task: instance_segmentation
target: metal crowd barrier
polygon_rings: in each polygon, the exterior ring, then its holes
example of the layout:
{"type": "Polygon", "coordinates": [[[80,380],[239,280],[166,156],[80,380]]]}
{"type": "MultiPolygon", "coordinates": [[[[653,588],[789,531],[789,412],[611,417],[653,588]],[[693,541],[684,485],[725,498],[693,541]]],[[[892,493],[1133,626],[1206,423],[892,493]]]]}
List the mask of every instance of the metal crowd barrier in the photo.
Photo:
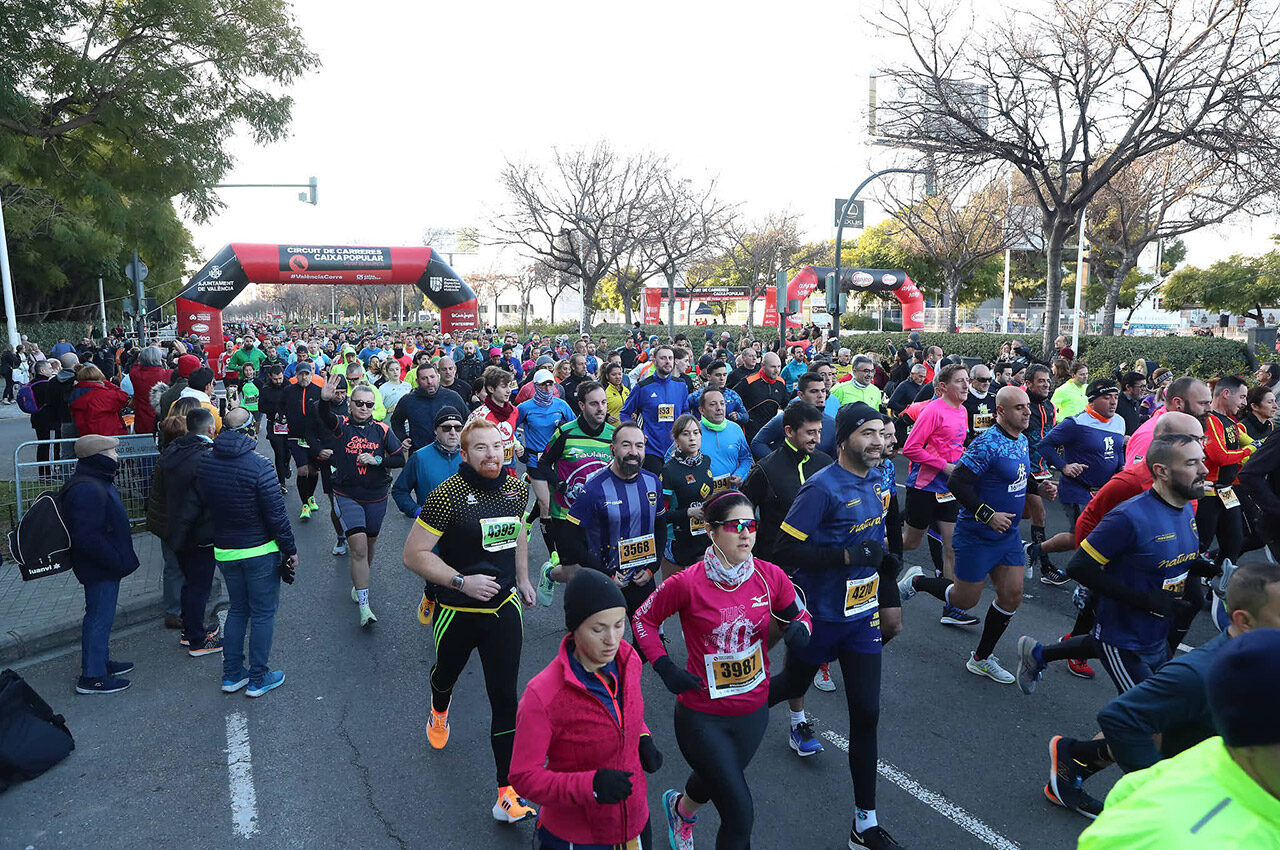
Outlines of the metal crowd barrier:
{"type": "MultiPolygon", "coordinates": [[[[28,441],[17,446],[14,452],[14,468],[17,520],[21,519],[27,509],[43,492],[56,491],[73,475],[75,467],[74,439],[55,439],[44,441],[28,441]],[[39,447],[48,447],[49,460],[38,460],[39,447]]],[[[154,437],[149,434],[121,435],[118,451],[120,463],[115,482],[132,525],[136,526],[145,523],[147,500],[150,494],[153,470],[159,454],[154,437]]]]}

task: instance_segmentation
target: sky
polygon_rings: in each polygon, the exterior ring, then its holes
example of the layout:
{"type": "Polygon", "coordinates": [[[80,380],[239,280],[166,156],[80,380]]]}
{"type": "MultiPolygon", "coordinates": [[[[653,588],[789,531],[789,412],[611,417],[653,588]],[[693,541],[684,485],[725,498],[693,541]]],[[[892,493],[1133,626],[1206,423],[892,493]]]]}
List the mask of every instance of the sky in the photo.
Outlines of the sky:
{"type": "MultiPolygon", "coordinates": [[[[621,152],[655,151],[668,154],[680,172],[697,180],[717,179],[722,197],[739,204],[751,219],[779,209],[796,213],[807,240],[831,238],[833,198],[848,193],[890,154],[865,142],[868,76],[892,50],[861,17],[871,3],[810,0],[785,5],[657,0],[644,4],[607,4],[560,0],[537,3],[413,3],[396,0],[367,0],[359,4],[309,0],[294,4],[298,24],[323,65],[290,88],[295,101],[290,137],[269,146],[257,146],[241,131],[230,144],[237,161],[227,183],[319,183],[318,206],[298,202],[295,189],[224,189],[225,210],[204,224],[189,223],[203,258],[230,241],[418,245],[427,227],[486,226],[504,201],[497,177],[507,160],[549,161],[553,149],[589,146],[604,139],[621,152]]],[[[1189,261],[1201,266],[1231,253],[1265,252],[1280,224],[1271,219],[1189,236],[1189,261]]],[[[480,257],[456,259],[458,272],[515,262],[489,248],[480,257]]],[[[868,222],[884,217],[871,203],[868,222]]]]}

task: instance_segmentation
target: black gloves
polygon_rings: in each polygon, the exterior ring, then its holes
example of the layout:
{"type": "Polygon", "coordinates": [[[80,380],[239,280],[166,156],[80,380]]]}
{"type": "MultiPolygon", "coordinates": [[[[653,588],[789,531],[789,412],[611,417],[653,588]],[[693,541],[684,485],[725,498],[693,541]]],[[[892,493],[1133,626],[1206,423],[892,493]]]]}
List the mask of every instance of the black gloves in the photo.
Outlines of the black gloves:
{"type": "Polygon", "coordinates": [[[1159,590],[1146,593],[1143,607],[1150,613],[1158,617],[1166,619],[1173,619],[1181,612],[1192,609],[1192,603],[1182,599],[1179,595],[1169,591],[1159,590]]]}
{"type": "Polygon", "coordinates": [[[652,774],[661,768],[664,758],[653,742],[651,736],[647,734],[642,734],[639,739],[638,751],[640,763],[645,773],[652,774]]]}
{"type": "Polygon", "coordinates": [[[614,804],[622,802],[630,796],[632,792],[631,772],[608,768],[602,768],[595,772],[592,785],[594,795],[598,803],[607,804],[614,804]]]}
{"type": "Polygon", "coordinates": [[[653,668],[659,675],[670,692],[677,695],[684,692],[701,686],[701,681],[693,674],[685,669],[676,667],[669,657],[664,655],[653,662],[653,668]]]}
{"type": "Polygon", "coordinates": [[[857,546],[846,549],[848,560],[848,565],[879,568],[884,555],[884,547],[881,541],[873,539],[864,541],[857,546]]]}
{"type": "Polygon", "coordinates": [[[1210,558],[1203,553],[1197,557],[1191,560],[1188,564],[1188,568],[1191,575],[1209,579],[1217,578],[1222,572],[1222,568],[1210,558]]]}
{"type": "Polygon", "coordinates": [[[278,566],[278,573],[280,580],[286,584],[291,585],[294,581],[296,573],[296,563],[291,562],[291,556],[282,558],[278,566]]]}
{"type": "Polygon", "coordinates": [[[809,630],[805,624],[799,620],[792,620],[785,628],[783,632],[783,639],[786,645],[789,649],[797,651],[803,649],[809,644],[811,635],[809,630]]]}

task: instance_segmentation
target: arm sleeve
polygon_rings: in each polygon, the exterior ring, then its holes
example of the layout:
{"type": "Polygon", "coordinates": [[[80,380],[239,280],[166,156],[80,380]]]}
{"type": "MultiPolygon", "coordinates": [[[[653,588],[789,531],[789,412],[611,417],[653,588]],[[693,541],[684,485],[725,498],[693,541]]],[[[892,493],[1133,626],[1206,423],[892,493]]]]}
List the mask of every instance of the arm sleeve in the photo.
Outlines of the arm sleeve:
{"type": "Polygon", "coordinates": [[[406,463],[403,470],[397,478],[392,487],[391,493],[399,510],[407,516],[414,517],[419,507],[414,500],[412,494],[417,485],[417,463],[415,457],[411,457],[406,463]]]}
{"type": "Polygon", "coordinates": [[[975,513],[980,505],[977,484],[980,472],[975,470],[973,466],[965,461],[971,457],[967,452],[956,465],[955,469],[948,479],[947,484],[948,488],[961,506],[971,513],[975,513]]]}
{"type": "Polygon", "coordinates": [[[901,557],[903,550],[903,540],[902,536],[903,520],[896,493],[890,498],[888,514],[885,519],[887,547],[891,553],[901,557]]]}
{"type": "Polygon", "coordinates": [[[665,620],[683,608],[688,603],[689,593],[683,571],[664,581],[647,597],[634,614],[632,622],[634,638],[638,648],[650,663],[668,654],[658,630],[665,620]]]}
{"type": "Polygon", "coordinates": [[[1143,609],[1146,605],[1146,595],[1118,580],[1115,576],[1102,569],[1108,561],[1090,544],[1099,537],[1098,531],[1118,515],[1112,514],[1105,518],[1074,554],[1066,569],[1068,575],[1089,589],[1110,597],[1137,609],[1143,609]]]}
{"type": "Polygon", "coordinates": [[[1162,758],[1153,738],[1155,734],[1193,722],[1207,714],[1208,710],[1205,686],[1201,676],[1190,664],[1179,662],[1163,666],[1158,671],[1105,706],[1096,716],[1112,753],[1122,770],[1128,772],[1148,768],[1162,758]]]}
{"type": "Polygon", "coordinates": [[[755,459],[760,460],[768,456],[775,449],[777,444],[784,436],[781,416],[775,416],[760,429],[751,441],[749,448],[750,453],[755,459]]]}
{"type": "Polygon", "coordinates": [[[1072,420],[1068,419],[1059,422],[1037,443],[1036,450],[1042,459],[1051,466],[1060,470],[1066,465],[1064,460],[1059,453],[1059,448],[1070,439],[1068,433],[1076,426],[1072,420]]]}
{"type": "Polygon", "coordinates": [[[812,486],[806,486],[801,489],[781,526],[781,532],[778,536],[774,553],[783,568],[797,569],[801,567],[818,565],[845,566],[845,551],[841,548],[816,544],[811,538],[815,522],[825,514],[826,495],[824,491],[812,486]]]}
{"type": "Polygon", "coordinates": [[[542,804],[556,804],[577,809],[596,804],[593,791],[594,770],[574,771],[552,771],[546,767],[547,755],[551,740],[551,726],[548,708],[537,695],[526,689],[518,705],[510,767],[510,782],[519,784],[521,791],[542,804]]]}

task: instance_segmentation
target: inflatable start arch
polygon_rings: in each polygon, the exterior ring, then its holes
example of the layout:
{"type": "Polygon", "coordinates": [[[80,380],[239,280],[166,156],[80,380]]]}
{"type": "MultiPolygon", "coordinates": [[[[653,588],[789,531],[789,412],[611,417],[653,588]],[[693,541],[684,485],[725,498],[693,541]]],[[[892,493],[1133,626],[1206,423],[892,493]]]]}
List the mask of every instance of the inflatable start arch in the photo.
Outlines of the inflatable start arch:
{"type": "Polygon", "coordinates": [[[179,335],[185,337],[194,332],[214,362],[223,349],[222,311],[251,283],[276,284],[357,284],[414,285],[440,309],[442,331],[454,333],[479,327],[476,295],[430,247],[380,247],[233,243],[224,247],[198,272],[176,300],[179,335]]]}

